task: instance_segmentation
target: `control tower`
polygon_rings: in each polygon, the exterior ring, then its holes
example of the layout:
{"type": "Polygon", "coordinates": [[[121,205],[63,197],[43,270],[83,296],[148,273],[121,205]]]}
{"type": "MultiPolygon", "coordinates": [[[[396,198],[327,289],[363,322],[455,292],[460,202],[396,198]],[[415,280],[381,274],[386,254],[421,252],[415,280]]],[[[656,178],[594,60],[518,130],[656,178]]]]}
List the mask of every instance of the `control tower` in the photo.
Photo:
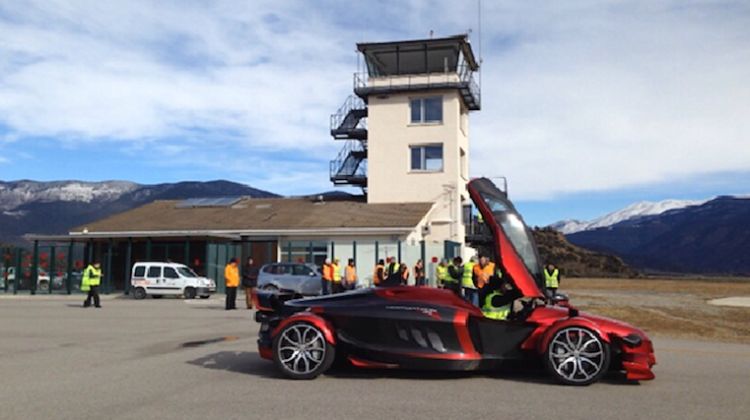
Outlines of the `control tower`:
{"type": "Polygon", "coordinates": [[[465,187],[469,177],[469,112],[481,109],[480,89],[475,77],[479,67],[466,34],[448,37],[389,42],[356,44],[359,53],[365,68],[354,74],[354,93],[331,118],[331,136],[346,142],[336,159],[330,163],[330,179],[334,184],[359,186],[366,192],[368,203],[435,202],[427,230],[438,239],[463,242],[462,206],[469,203],[465,187]]]}

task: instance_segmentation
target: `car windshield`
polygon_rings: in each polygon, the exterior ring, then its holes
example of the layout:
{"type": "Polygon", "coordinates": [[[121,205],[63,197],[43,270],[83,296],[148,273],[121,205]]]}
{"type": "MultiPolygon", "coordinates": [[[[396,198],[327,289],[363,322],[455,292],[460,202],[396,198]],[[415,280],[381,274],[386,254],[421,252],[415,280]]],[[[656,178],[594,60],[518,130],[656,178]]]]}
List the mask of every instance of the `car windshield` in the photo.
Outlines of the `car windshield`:
{"type": "Polygon", "coordinates": [[[506,200],[489,192],[480,191],[480,194],[485,202],[492,212],[495,220],[507,237],[524,263],[531,275],[538,279],[541,275],[541,271],[539,262],[534,243],[530,232],[521,218],[515,211],[509,207],[506,200]]]}
{"type": "Polygon", "coordinates": [[[182,277],[193,278],[198,276],[194,271],[187,267],[178,267],[177,270],[182,277]]]}

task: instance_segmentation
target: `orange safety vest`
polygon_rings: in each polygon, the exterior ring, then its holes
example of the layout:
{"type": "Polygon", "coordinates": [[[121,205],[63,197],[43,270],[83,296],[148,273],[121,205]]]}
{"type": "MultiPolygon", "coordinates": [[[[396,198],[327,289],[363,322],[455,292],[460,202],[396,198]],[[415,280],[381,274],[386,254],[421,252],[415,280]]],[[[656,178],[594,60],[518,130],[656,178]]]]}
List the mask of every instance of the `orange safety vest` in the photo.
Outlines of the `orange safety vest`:
{"type": "Polygon", "coordinates": [[[382,265],[376,265],[373,276],[373,283],[376,285],[380,284],[383,279],[383,275],[386,268],[382,265]]]}
{"type": "Polygon", "coordinates": [[[473,269],[474,274],[477,280],[477,286],[482,289],[489,281],[495,271],[495,264],[492,262],[488,262],[483,268],[480,264],[476,264],[473,269]]]}
{"type": "Polygon", "coordinates": [[[348,283],[352,283],[356,281],[357,280],[356,267],[354,266],[347,265],[345,268],[345,279],[348,283]]]}
{"type": "Polygon", "coordinates": [[[333,281],[333,266],[330,264],[324,264],[323,266],[322,275],[323,279],[327,281],[333,281]]]}
{"type": "Polygon", "coordinates": [[[239,287],[239,271],[237,265],[233,264],[228,264],[225,268],[224,276],[225,278],[225,283],[227,287],[239,287]]]}

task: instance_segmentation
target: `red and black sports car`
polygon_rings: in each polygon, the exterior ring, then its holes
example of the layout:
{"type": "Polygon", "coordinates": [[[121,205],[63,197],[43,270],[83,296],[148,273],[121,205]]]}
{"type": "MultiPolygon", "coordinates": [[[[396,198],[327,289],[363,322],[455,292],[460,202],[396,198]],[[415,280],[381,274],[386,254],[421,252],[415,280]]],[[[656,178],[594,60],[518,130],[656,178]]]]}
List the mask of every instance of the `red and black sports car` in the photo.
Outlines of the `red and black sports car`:
{"type": "Polygon", "coordinates": [[[448,290],[425,287],[402,286],[364,289],[330,296],[296,299],[287,294],[258,292],[254,297],[259,310],[255,318],[261,325],[258,342],[260,356],[273,360],[284,375],[297,379],[315,378],[326,371],[337,357],[358,367],[445,370],[477,370],[492,369],[509,360],[532,359],[541,361],[552,376],[564,384],[586,385],[596,381],[609,370],[624,371],[627,380],[647,380],[655,378],[651,369],[655,362],[652,343],[642,331],[619,321],[582,313],[553,296],[547,295],[537,250],[531,233],[506,195],[489,180],[481,177],[468,183],[469,193],[483,220],[481,232],[468,237],[470,244],[498,262],[501,278],[505,280],[505,302],[511,302],[513,308],[507,320],[490,319],[477,307],[448,290]]]}

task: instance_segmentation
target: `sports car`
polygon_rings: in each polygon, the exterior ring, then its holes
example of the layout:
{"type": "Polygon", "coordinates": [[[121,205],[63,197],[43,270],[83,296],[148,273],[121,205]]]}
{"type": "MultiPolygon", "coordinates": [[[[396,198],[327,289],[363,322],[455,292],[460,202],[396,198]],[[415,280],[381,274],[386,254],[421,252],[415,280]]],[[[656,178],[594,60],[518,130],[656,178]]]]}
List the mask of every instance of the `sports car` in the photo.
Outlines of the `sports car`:
{"type": "Polygon", "coordinates": [[[549,294],[545,288],[538,251],[530,231],[504,191],[499,190],[489,179],[479,178],[467,183],[469,194],[481,218],[478,229],[467,237],[468,244],[497,263],[498,275],[503,281],[502,304],[511,304],[511,311],[506,320],[485,317],[481,309],[449,290],[427,287],[400,286],[363,289],[334,295],[297,299],[293,294],[258,291],[253,297],[257,306],[256,321],[260,323],[258,346],[260,357],[272,360],[285,376],[295,379],[312,379],[327,371],[337,358],[361,368],[452,370],[486,370],[498,368],[505,362],[520,360],[539,361],[554,379],[567,385],[589,385],[611,370],[623,372],[628,381],[653,380],[654,351],[651,340],[640,330],[622,322],[581,312],[571,306],[563,296],[549,294]]]}

